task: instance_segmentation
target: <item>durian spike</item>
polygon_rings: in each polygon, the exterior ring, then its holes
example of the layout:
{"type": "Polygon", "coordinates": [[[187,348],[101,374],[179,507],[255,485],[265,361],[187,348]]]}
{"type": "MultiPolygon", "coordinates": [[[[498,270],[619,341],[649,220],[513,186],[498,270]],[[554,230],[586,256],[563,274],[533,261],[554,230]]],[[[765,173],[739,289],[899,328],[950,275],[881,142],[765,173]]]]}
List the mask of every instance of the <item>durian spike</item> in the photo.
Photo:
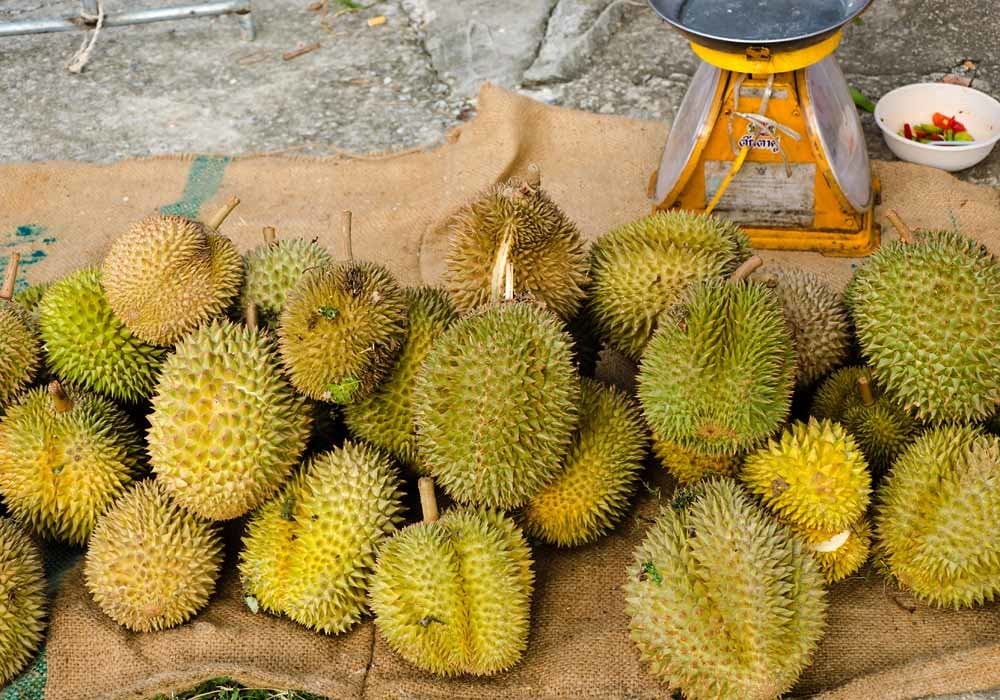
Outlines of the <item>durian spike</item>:
{"type": "Polygon", "coordinates": [[[0,299],[9,301],[13,298],[18,269],[20,258],[20,254],[16,252],[11,254],[9,262],[7,266],[5,278],[2,287],[0,287],[0,299]]]}
{"type": "Polygon", "coordinates": [[[423,518],[423,522],[428,523],[436,522],[439,518],[439,513],[435,490],[434,480],[429,477],[421,477],[418,481],[418,487],[423,518]]]}
{"type": "Polygon", "coordinates": [[[240,203],[240,199],[233,195],[217,213],[206,222],[205,222],[208,227],[214,230],[219,228],[226,219],[240,203]]]}
{"type": "Polygon", "coordinates": [[[891,209],[886,212],[886,217],[896,231],[901,241],[905,244],[912,244],[914,240],[913,232],[896,211],[891,209]]]}
{"type": "Polygon", "coordinates": [[[48,385],[49,392],[52,397],[54,410],[58,413],[65,413],[73,409],[74,404],[67,394],[59,381],[55,380],[48,385]]]}
{"type": "Polygon", "coordinates": [[[762,259],[758,256],[752,256],[736,269],[729,277],[729,281],[734,283],[742,281],[749,277],[752,273],[764,264],[762,259]]]}
{"type": "Polygon", "coordinates": [[[873,406],[875,402],[875,398],[871,386],[869,378],[863,375],[858,378],[857,382],[862,400],[863,404],[867,407],[873,406]]]}
{"type": "Polygon", "coordinates": [[[271,246],[275,245],[277,240],[276,229],[271,226],[265,226],[262,231],[262,235],[266,246],[271,246]]]}
{"type": "Polygon", "coordinates": [[[352,238],[352,210],[343,210],[341,214],[341,241],[343,258],[348,261],[353,261],[352,238]]]}
{"type": "Polygon", "coordinates": [[[529,164],[527,171],[526,184],[533,189],[539,188],[541,184],[541,171],[540,167],[537,163],[529,164]]]}
{"type": "Polygon", "coordinates": [[[245,325],[249,330],[254,331],[258,330],[258,311],[257,306],[254,302],[249,301],[244,309],[245,325]]]}

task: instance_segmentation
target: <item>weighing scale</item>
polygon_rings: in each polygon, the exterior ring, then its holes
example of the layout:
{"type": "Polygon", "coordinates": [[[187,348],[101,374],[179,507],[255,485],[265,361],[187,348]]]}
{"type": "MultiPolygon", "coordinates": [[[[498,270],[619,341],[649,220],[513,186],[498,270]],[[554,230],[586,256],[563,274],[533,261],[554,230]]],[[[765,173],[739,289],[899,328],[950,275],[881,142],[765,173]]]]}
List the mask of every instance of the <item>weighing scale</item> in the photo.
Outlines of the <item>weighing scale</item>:
{"type": "Polygon", "coordinates": [[[676,115],[658,170],[650,186],[659,210],[676,208],[722,215],[741,225],[755,248],[818,251],[829,255],[864,256],[879,245],[880,233],[872,215],[880,187],[872,174],[861,123],[848,86],[833,54],[840,42],[842,28],[868,7],[873,0],[648,0],[658,14],[690,40],[693,52],[703,60],[676,115]]]}

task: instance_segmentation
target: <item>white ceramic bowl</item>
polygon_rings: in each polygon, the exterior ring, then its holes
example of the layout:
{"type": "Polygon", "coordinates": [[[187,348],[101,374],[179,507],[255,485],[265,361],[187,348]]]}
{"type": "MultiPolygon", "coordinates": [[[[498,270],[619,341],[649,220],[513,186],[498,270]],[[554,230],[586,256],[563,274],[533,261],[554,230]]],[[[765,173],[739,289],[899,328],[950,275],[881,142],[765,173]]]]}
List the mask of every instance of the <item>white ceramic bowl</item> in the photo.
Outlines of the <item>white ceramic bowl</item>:
{"type": "Polygon", "coordinates": [[[884,95],[877,103],[874,116],[890,149],[900,159],[949,171],[956,171],[971,167],[986,158],[1000,138],[1000,102],[985,93],[964,86],[942,83],[917,83],[898,88],[884,95]],[[963,145],[939,146],[910,141],[899,134],[905,124],[930,123],[934,112],[940,112],[950,117],[954,116],[964,125],[975,140],[963,145]]]}

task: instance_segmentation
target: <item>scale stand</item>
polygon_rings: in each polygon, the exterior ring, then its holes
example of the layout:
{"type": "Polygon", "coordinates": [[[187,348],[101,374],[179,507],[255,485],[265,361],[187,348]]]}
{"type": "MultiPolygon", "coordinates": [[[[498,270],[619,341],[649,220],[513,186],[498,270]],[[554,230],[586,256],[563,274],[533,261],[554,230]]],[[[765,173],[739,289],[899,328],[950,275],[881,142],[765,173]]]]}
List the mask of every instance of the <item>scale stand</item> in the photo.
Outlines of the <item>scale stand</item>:
{"type": "MultiPolygon", "coordinates": [[[[251,7],[251,0],[222,0],[214,2],[122,12],[104,15],[103,27],[121,26],[234,14],[238,17],[242,39],[252,41],[256,36],[256,29],[251,7]]],[[[81,0],[81,12],[79,16],[54,19],[34,19],[0,23],[0,37],[94,29],[97,23],[98,7],[97,0],[81,0]]]]}

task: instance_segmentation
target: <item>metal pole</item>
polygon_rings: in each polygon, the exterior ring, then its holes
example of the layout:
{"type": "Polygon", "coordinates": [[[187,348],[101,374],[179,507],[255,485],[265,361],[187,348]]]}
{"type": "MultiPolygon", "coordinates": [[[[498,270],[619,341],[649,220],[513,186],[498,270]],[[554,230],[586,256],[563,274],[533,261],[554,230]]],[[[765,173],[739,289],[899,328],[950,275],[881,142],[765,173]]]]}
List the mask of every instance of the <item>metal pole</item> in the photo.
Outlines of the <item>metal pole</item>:
{"type": "MultiPolygon", "coordinates": [[[[105,15],[104,27],[133,25],[164,21],[234,14],[239,16],[244,39],[251,40],[255,37],[254,21],[251,15],[251,0],[225,0],[217,2],[133,11],[105,15]]],[[[0,37],[89,29],[97,22],[80,16],[59,19],[38,19],[4,23],[0,23],[0,37]]],[[[97,0],[81,0],[81,4],[85,12],[97,16],[97,0]]]]}

